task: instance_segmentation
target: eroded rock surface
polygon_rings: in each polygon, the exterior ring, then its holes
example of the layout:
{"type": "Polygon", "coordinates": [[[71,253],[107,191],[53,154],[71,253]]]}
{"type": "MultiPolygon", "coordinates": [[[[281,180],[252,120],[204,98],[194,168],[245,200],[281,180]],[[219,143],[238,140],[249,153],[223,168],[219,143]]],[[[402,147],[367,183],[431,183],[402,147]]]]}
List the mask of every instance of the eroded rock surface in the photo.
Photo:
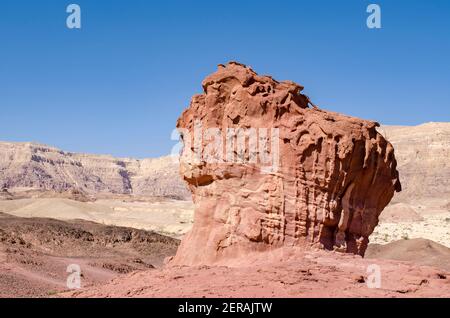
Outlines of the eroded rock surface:
{"type": "Polygon", "coordinates": [[[204,94],[194,96],[188,109],[184,111],[177,123],[185,143],[181,164],[181,173],[193,195],[196,208],[193,228],[184,239],[172,263],[190,265],[219,263],[229,258],[244,257],[250,251],[262,251],[284,246],[315,246],[363,255],[368,243],[368,238],[377,224],[380,213],[393,197],[395,191],[401,190],[393,146],[376,129],[378,123],[322,110],[313,105],[306,95],[301,94],[303,87],[290,81],[279,82],[268,76],[259,76],[250,68],[238,63],[232,62],[226,65],[219,65],[219,69],[203,81],[204,94]],[[244,150],[232,146],[233,161],[226,156],[228,144],[237,139],[226,133],[228,129],[241,129],[247,133],[254,129],[258,132],[256,152],[251,146],[255,141],[246,136],[244,150]],[[211,131],[198,140],[209,127],[219,129],[220,151],[211,151],[211,131]],[[266,167],[266,162],[261,155],[270,152],[272,170],[266,167]],[[274,140],[264,139],[264,133],[269,135],[274,131],[279,132],[274,140]],[[212,160],[211,152],[220,159],[212,160]]]}

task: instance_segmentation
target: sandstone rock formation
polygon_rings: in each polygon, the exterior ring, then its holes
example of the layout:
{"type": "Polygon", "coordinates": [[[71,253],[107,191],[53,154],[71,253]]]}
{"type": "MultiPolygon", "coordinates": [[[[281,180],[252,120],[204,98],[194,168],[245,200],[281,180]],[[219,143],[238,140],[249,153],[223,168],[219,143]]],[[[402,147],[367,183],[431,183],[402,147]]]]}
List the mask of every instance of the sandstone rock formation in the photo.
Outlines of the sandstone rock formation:
{"type": "Polygon", "coordinates": [[[196,208],[193,228],[184,239],[172,263],[190,265],[219,263],[223,260],[244,255],[250,251],[263,251],[284,246],[305,246],[314,245],[363,255],[368,243],[368,237],[378,222],[378,216],[396,192],[401,190],[393,147],[376,129],[377,123],[322,110],[311,104],[308,97],[300,93],[304,87],[289,81],[279,82],[268,76],[259,76],[250,68],[232,61],[225,66],[221,64],[217,72],[207,77],[203,82],[204,93],[193,97],[189,108],[184,111],[177,124],[185,144],[181,164],[181,173],[193,195],[196,208]],[[236,135],[224,133],[237,128],[248,132],[255,128],[259,133],[255,149],[252,137],[245,137],[244,149],[238,148],[236,135]],[[219,128],[219,145],[216,152],[211,150],[211,132],[208,128],[219,128]],[[267,170],[262,155],[268,154],[275,169],[267,170]],[[279,133],[270,141],[262,137],[270,130],[279,133]],[[230,143],[233,157],[231,162],[225,153],[230,143]],[[199,126],[207,134],[199,141],[199,126]]]}
{"type": "MultiPolygon", "coordinates": [[[[62,151],[52,147],[28,143],[0,142],[0,191],[2,186],[8,186],[11,191],[21,188],[30,188],[44,190],[67,191],[79,191],[94,195],[100,193],[128,193],[152,196],[162,196],[189,199],[192,197],[178,173],[179,168],[178,164],[174,164],[166,157],[140,160],[115,158],[108,156],[77,154],[62,151]],[[86,173],[73,167],[72,171],[66,167],[73,158],[87,158],[74,161],[90,161],[84,164],[92,167],[92,174],[98,177],[97,181],[88,182],[86,186],[80,187],[73,180],[86,173]],[[41,160],[40,165],[31,159],[31,152],[38,152],[40,157],[53,156],[57,153],[59,162],[63,163],[56,173],[46,170],[53,165],[43,164],[52,160],[50,158],[41,160]],[[119,175],[120,161],[129,162],[128,167],[135,167],[129,170],[130,181],[123,181],[123,176],[119,175]],[[107,167],[111,167],[112,174],[120,177],[116,178],[108,177],[103,171],[107,167]],[[123,184],[132,184],[132,189],[124,188],[123,184]],[[37,149],[47,149],[41,152],[37,149]],[[46,173],[39,173],[41,169],[46,173]]],[[[409,203],[413,201],[419,204],[427,206],[427,201],[437,199],[444,201],[441,205],[445,205],[450,198],[450,163],[447,158],[450,157],[450,123],[428,123],[416,126],[382,126],[376,129],[391,142],[395,149],[395,156],[397,161],[402,183],[402,191],[394,197],[393,202],[409,203]]],[[[0,198],[6,198],[10,195],[6,192],[0,194],[0,198]]],[[[88,175],[83,176],[89,180],[88,175]]]]}
{"type": "Polygon", "coordinates": [[[166,157],[155,159],[146,159],[140,160],[124,158],[123,159],[106,156],[70,153],[48,146],[30,143],[18,143],[0,142],[0,189],[7,189],[11,191],[27,189],[48,190],[59,192],[71,192],[95,195],[100,194],[130,194],[152,196],[160,196],[178,198],[190,198],[190,194],[180,181],[176,162],[166,157]]]}

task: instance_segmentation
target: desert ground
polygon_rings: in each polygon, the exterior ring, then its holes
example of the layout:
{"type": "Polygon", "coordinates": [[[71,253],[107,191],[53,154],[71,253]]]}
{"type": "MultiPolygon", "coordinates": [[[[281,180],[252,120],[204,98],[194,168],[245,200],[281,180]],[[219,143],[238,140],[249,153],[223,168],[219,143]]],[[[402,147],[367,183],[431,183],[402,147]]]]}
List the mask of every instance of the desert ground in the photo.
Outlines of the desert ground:
{"type": "MultiPolygon", "coordinates": [[[[242,265],[238,263],[215,267],[208,266],[190,267],[164,266],[164,260],[174,255],[180,240],[152,232],[125,227],[113,226],[80,220],[81,212],[74,214],[79,220],[58,220],[33,213],[19,217],[4,213],[0,213],[0,283],[1,297],[183,297],[338,297],[342,296],[355,297],[410,297],[435,296],[436,290],[441,290],[441,296],[450,296],[450,282],[446,278],[450,270],[450,248],[427,239],[402,238],[369,245],[365,259],[358,256],[316,251],[299,252],[287,251],[274,253],[271,259],[266,256],[263,262],[257,254],[247,256],[255,265],[242,265]],[[67,266],[71,264],[78,264],[82,269],[83,290],[71,291],[66,287],[67,266]],[[367,267],[371,264],[382,266],[385,284],[382,289],[371,289],[366,286],[367,267]],[[328,288],[317,288],[325,284],[328,288]],[[211,277],[215,277],[213,285],[211,277]]],[[[29,199],[28,205],[23,205],[25,199],[2,201],[3,206],[14,207],[19,210],[27,206],[42,207],[41,202],[48,204],[48,199],[29,199]]],[[[382,222],[379,227],[402,225],[396,229],[401,231],[404,224],[411,224],[411,229],[424,222],[415,218],[398,223],[382,222]]],[[[52,199],[51,203],[62,201],[58,208],[71,206],[84,207],[83,202],[66,199],[52,199]]],[[[165,209],[175,211],[183,202],[169,202],[164,202],[165,209]]],[[[121,198],[114,205],[135,207],[141,201],[125,203],[121,198]]],[[[184,232],[189,229],[191,222],[181,223],[184,232]]],[[[170,215],[165,220],[167,226],[174,221],[170,215]]],[[[155,202],[147,202],[150,212],[155,202]]],[[[162,227],[165,233],[170,232],[171,227],[162,227]]],[[[175,237],[179,235],[178,229],[170,234],[175,237]]],[[[120,217],[109,221],[120,222],[120,217]]]]}
{"type": "Polygon", "coordinates": [[[438,297],[450,297],[450,284],[447,271],[441,268],[411,265],[411,263],[377,259],[363,259],[357,256],[332,253],[321,251],[287,251],[279,250],[270,255],[247,255],[253,265],[236,264],[228,266],[198,266],[166,267],[159,271],[145,271],[137,272],[118,278],[107,284],[94,286],[88,289],[61,293],[63,297],[221,297],[227,298],[232,297],[332,297],[438,297]],[[382,269],[380,288],[372,288],[368,280],[367,269],[375,265],[382,269]]]}
{"type": "MultiPolygon", "coordinates": [[[[19,217],[32,218],[49,218],[68,221],[77,219],[89,221],[104,225],[128,227],[155,232],[164,235],[179,239],[191,229],[193,223],[194,205],[190,200],[178,200],[162,198],[135,198],[123,195],[118,198],[104,198],[89,202],[82,202],[68,198],[26,198],[7,200],[0,200],[0,212],[19,217]]],[[[441,244],[450,248],[450,209],[446,200],[424,200],[422,204],[391,203],[382,213],[379,224],[370,238],[370,242],[374,244],[385,244],[400,240],[419,238],[427,239],[441,244]]]]}
{"type": "MultiPolygon", "coordinates": [[[[450,248],[450,211],[446,208],[446,204],[412,205],[398,203],[388,206],[382,214],[380,223],[376,228],[370,239],[371,243],[386,244],[394,241],[421,238],[427,239],[441,244],[450,248]]],[[[445,201],[440,203],[446,203],[445,201]]]]}
{"type": "Polygon", "coordinates": [[[106,156],[111,169],[103,172],[109,179],[109,183],[92,177],[84,183],[68,177],[82,167],[75,159],[88,163],[89,168],[85,174],[94,174],[103,158],[73,155],[67,156],[56,150],[30,144],[16,146],[10,142],[5,146],[12,156],[4,155],[0,161],[0,173],[3,189],[0,194],[0,297],[234,297],[238,296],[317,297],[355,296],[360,297],[414,297],[433,296],[450,297],[450,188],[448,184],[450,169],[447,158],[450,150],[450,124],[432,123],[414,127],[382,126],[383,131],[395,145],[403,189],[381,213],[379,223],[372,235],[365,257],[318,251],[283,252],[263,261],[256,255],[249,255],[249,260],[254,259],[254,263],[194,267],[163,265],[175,254],[181,238],[192,229],[195,206],[186,194],[182,180],[177,177],[178,165],[166,161],[147,161],[152,168],[142,168],[143,164],[129,159],[126,164],[131,172],[126,175],[119,171],[124,164],[106,156]],[[70,291],[66,284],[67,268],[72,263],[82,267],[82,290],[70,291]],[[367,267],[371,264],[377,264],[383,268],[383,285],[381,289],[367,289],[367,267]],[[45,156],[50,154],[63,164],[58,168],[45,156]],[[133,193],[149,177],[152,181],[144,190],[133,193]],[[28,154],[42,151],[40,158],[28,154]],[[116,179],[124,174],[129,179],[116,179]]]}
{"type": "Polygon", "coordinates": [[[181,236],[191,229],[193,221],[193,202],[159,198],[135,199],[126,195],[119,198],[103,198],[93,202],[83,202],[68,198],[26,198],[0,200],[0,264],[1,270],[0,281],[1,297],[161,297],[169,296],[190,297],[256,297],[260,296],[303,297],[372,296],[393,297],[409,297],[432,296],[436,288],[442,290],[442,296],[447,296],[444,290],[450,291],[448,280],[441,279],[450,274],[450,211],[440,207],[411,206],[401,203],[394,203],[388,207],[374,233],[364,259],[357,256],[349,256],[337,264],[335,258],[343,258],[337,253],[332,256],[315,251],[309,252],[307,260],[295,261],[291,258],[280,268],[277,261],[258,263],[258,268],[237,266],[223,267],[167,267],[161,272],[152,272],[153,268],[162,268],[165,258],[175,255],[181,236]],[[368,264],[380,264],[386,273],[389,286],[379,290],[368,289],[359,277],[365,277],[368,264]],[[83,290],[72,292],[66,286],[68,264],[79,264],[82,269],[83,290]],[[395,266],[401,266],[401,270],[411,274],[400,282],[396,281],[399,269],[395,266]],[[233,277],[233,279],[215,280],[213,285],[204,282],[210,277],[233,277]],[[298,279],[292,281],[292,266],[300,266],[298,279]],[[330,284],[331,289],[318,288],[318,284],[330,284]],[[391,259],[401,261],[401,265],[390,263],[391,259]],[[344,289],[343,293],[336,292],[335,288],[344,289]],[[272,281],[269,285],[257,282],[272,281]],[[414,269],[409,264],[420,265],[414,269]]]}
{"type": "Polygon", "coordinates": [[[104,225],[111,225],[128,227],[150,231],[154,231],[161,234],[168,235],[172,237],[179,238],[187,232],[192,224],[193,220],[193,203],[190,201],[167,199],[168,198],[134,198],[127,196],[122,196],[119,198],[104,198],[93,201],[83,202],[67,198],[29,198],[0,201],[0,212],[5,213],[19,217],[34,218],[50,218],[62,220],[74,220],[79,219],[93,222],[104,225]]]}
{"type": "Polygon", "coordinates": [[[67,290],[68,266],[74,264],[81,268],[81,281],[83,287],[106,282],[118,276],[132,272],[161,267],[165,258],[174,254],[179,244],[178,240],[151,232],[124,227],[108,226],[86,221],[61,221],[53,219],[39,218],[19,218],[8,214],[0,213],[0,297],[49,297],[63,291],[67,290]]]}

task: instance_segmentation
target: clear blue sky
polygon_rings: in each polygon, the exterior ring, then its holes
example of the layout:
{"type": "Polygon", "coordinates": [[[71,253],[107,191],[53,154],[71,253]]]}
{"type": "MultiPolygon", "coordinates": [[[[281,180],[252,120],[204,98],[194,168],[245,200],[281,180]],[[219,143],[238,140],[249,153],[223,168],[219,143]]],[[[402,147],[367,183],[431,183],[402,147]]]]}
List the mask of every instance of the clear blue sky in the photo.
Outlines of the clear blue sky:
{"type": "Polygon", "coordinates": [[[170,134],[181,111],[188,106],[191,95],[201,92],[201,80],[216,69],[217,64],[235,60],[251,65],[258,73],[269,74],[280,80],[289,79],[305,85],[305,91],[319,107],[389,124],[411,125],[431,121],[450,121],[450,0],[371,1],[353,0],[337,1],[255,1],[226,1],[72,0],[68,1],[56,0],[2,0],[0,7],[0,140],[21,141],[35,141],[56,146],[68,151],[112,154],[118,156],[150,157],[168,154],[173,144],[170,134]],[[369,30],[366,26],[366,6],[371,3],[380,3],[382,11],[382,30],[369,30]],[[82,11],[82,30],[66,29],[66,6],[71,3],[80,4],[82,11]]]}

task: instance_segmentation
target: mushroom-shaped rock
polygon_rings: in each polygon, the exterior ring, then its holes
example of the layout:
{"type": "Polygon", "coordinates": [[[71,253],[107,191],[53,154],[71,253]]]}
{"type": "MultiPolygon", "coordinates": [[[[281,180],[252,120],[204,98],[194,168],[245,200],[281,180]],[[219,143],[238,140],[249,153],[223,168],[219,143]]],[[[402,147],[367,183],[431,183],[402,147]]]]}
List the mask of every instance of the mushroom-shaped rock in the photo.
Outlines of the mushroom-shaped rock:
{"type": "Polygon", "coordinates": [[[180,171],[190,190],[196,207],[193,228],[184,238],[171,264],[185,265],[218,264],[230,259],[244,257],[248,252],[272,250],[279,247],[304,247],[311,246],[363,255],[368,244],[368,238],[378,223],[379,215],[392,198],[395,191],[401,190],[393,147],[376,129],[378,123],[347,116],[310,106],[309,98],[301,92],[304,87],[290,81],[279,82],[268,76],[260,76],[247,66],[234,62],[219,66],[217,72],[207,77],[203,82],[204,93],[193,97],[189,107],[176,122],[184,143],[180,164],[180,171]]]}

